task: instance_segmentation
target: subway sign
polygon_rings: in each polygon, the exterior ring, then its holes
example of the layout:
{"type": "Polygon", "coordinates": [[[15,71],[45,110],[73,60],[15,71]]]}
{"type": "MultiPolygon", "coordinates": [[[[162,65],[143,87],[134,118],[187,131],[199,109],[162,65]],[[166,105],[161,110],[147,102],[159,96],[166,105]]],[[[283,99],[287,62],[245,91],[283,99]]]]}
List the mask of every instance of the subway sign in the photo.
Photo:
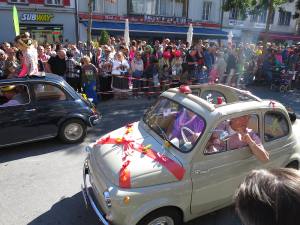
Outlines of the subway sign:
{"type": "Polygon", "coordinates": [[[25,21],[38,22],[50,22],[51,20],[54,16],[52,14],[42,13],[23,13],[21,16],[21,21],[25,21]]]}

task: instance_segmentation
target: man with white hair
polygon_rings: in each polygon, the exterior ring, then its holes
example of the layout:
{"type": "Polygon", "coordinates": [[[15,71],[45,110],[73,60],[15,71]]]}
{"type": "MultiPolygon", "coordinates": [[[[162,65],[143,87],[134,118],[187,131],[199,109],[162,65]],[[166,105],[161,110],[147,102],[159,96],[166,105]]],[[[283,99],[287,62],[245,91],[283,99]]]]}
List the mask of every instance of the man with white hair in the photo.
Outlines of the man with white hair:
{"type": "Polygon", "coordinates": [[[58,51],[56,56],[54,56],[50,57],[50,58],[46,64],[46,72],[56,74],[60,76],[64,77],[66,72],[66,51],[63,49],[62,49],[58,51]]]}
{"type": "Polygon", "coordinates": [[[6,53],[1,49],[0,50],[0,79],[4,79],[4,67],[7,57],[6,53]]]}

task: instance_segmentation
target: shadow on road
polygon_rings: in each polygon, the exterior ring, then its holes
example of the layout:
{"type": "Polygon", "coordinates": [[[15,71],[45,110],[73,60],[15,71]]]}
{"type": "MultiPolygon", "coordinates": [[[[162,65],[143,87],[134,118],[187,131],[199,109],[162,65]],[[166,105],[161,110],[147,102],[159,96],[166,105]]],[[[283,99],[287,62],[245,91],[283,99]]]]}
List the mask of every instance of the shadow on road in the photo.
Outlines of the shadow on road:
{"type": "Polygon", "coordinates": [[[234,208],[232,205],[231,207],[227,207],[212,213],[205,215],[194,220],[190,222],[185,224],[186,225],[242,225],[242,224],[239,219],[234,210],[234,208]]]}
{"type": "Polygon", "coordinates": [[[97,218],[90,208],[86,209],[84,205],[82,194],[79,192],[73,196],[61,199],[61,200],[53,205],[49,210],[33,220],[27,224],[30,225],[59,225],[57,224],[64,225],[99,225],[97,218]]]}
{"type": "Polygon", "coordinates": [[[78,148],[78,144],[64,144],[60,141],[57,139],[51,139],[49,140],[41,141],[33,143],[22,144],[22,145],[0,148],[0,163],[2,163],[20,159],[29,157],[36,156],[62,150],[69,150],[76,149],[78,148]]]}
{"type": "MultiPolygon", "coordinates": [[[[83,201],[82,194],[79,192],[73,196],[61,199],[61,200],[53,205],[49,210],[28,223],[28,225],[54,225],[58,224],[63,225],[100,225],[95,214],[90,207],[85,208],[83,201]]],[[[190,222],[184,225],[241,225],[239,220],[235,214],[233,207],[228,207],[223,209],[207,215],[198,218],[190,222]]]]}

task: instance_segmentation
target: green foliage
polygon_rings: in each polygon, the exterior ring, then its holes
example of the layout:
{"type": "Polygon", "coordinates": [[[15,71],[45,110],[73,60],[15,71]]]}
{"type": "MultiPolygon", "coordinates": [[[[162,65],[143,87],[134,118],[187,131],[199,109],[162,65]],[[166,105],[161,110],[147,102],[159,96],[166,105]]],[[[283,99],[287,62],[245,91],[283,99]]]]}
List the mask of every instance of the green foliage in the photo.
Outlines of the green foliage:
{"type": "Polygon", "coordinates": [[[91,44],[92,44],[93,48],[97,48],[100,47],[99,44],[98,40],[93,40],[91,44]]]}
{"type": "MultiPolygon", "coordinates": [[[[229,11],[232,9],[238,8],[242,14],[246,15],[249,14],[258,14],[263,10],[268,8],[270,3],[269,4],[270,0],[226,0],[224,4],[224,11],[229,11]]],[[[273,0],[273,6],[272,4],[273,9],[276,7],[289,1],[290,0],[273,0]]],[[[298,0],[299,2],[299,8],[300,6],[300,0],[298,0]]]]}
{"type": "Polygon", "coordinates": [[[110,37],[107,31],[103,30],[104,31],[101,31],[99,43],[100,45],[104,45],[108,44],[109,39],[110,37]]]}

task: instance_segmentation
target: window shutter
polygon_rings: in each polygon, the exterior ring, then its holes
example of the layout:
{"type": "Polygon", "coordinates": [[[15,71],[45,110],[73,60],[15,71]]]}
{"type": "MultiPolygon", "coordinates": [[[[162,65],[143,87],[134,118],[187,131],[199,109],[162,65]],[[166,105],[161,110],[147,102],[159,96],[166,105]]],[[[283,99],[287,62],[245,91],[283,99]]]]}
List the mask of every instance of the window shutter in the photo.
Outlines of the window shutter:
{"type": "Polygon", "coordinates": [[[64,1],[64,6],[70,6],[70,0],[64,0],[63,3],[64,1]]]}

